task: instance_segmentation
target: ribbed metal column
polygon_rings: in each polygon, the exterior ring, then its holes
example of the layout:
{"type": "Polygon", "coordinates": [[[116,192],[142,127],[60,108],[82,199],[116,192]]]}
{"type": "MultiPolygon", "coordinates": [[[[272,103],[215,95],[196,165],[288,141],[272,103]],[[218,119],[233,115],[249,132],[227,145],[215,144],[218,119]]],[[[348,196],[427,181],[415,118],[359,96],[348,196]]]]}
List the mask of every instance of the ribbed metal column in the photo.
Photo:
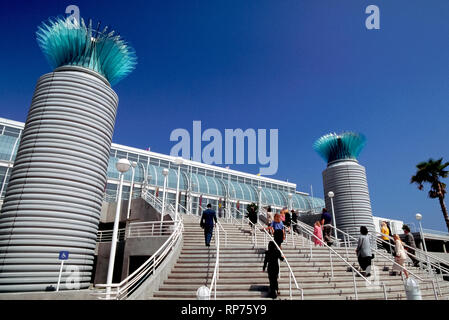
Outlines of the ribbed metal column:
{"type": "MultiPolygon", "coordinates": [[[[80,288],[87,288],[90,283],[96,243],[96,238],[106,180],[106,175],[118,101],[118,97],[105,79],[95,72],[81,67],[70,66],[57,68],[54,72],[44,75],[38,80],[2,208],[0,218],[0,292],[27,291],[44,291],[50,286],[56,287],[60,265],[58,258],[58,251],[70,251],[70,257],[64,266],[76,266],[79,270],[80,288]]],[[[66,282],[69,273],[63,272],[60,289],[67,289],[66,282]]]]}
{"type": "Polygon", "coordinates": [[[333,162],[329,163],[327,169],[323,171],[323,181],[326,207],[331,214],[331,203],[330,199],[327,195],[329,191],[333,191],[335,195],[333,199],[334,205],[336,224],[337,228],[349,233],[356,238],[360,235],[359,230],[362,225],[367,227],[369,231],[374,231],[374,226],[365,168],[359,164],[356,160],[338,160],[333,162]]]}

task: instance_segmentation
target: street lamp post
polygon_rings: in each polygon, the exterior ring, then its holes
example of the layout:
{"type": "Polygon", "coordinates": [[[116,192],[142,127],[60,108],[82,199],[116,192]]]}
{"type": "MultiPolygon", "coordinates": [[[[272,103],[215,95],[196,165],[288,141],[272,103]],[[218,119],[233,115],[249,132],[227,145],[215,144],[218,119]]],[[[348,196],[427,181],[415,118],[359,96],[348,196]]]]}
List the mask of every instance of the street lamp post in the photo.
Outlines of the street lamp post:
{"type": "Polygon", "coordinates": [[[118,229],[120,217],[122,191],[124,177],[124,173],[128,171],[132,164],[126,159],[119,159],[115,166],[120,173],[120,177],[119,190],[115,217],[113,231],[109,261],[107,277],[107,295],[108,299],[110,294],[114,268],[115,260],[116,249],[118,234],[118,229]]]}
{"type": "Polygon", "coordinates": [[[162,231],[162,227],[165,210],[165,206],[166,192],[167,179],[169,172],[170,171],[166,168],[164,168],[162,172],[164,176],[163,196],[162,202],[161,215],[161,221],[160,228],[162,231]]]}
{"type": "Polygon", "coordinates": [[[334,225],[334,232],[335,240],[338,241],[337,234],[337,230],[335,216],[333,200],[334,195],[335,196],[334,192],[330,191],[328,193],[328,197],[330,198],[331,202],[332,213],[332,217],[334,225]]]}
{"type": "Polygon", "coordinates": [[[184,161],[183,160],[181,157],[177,157],[174,161],[174,163],[178,165],[177,182],[176,196],[175,213],[175,221],[179,220],[178,219],[178,213],[179,203],[178,205],[179,200],[180,174],[180,168],[184,161]]]}
{"type": "Polygon", "coordinates": [[[288,202],[289,200],[288,205],[288,210],[291,211],[292,209],[292,197],[293,197],[292,193],[288,193],[288,202]]]}
{"type": "Polygon", "coordinates": [[[420,230],[420,234],[423,245],[424,250],[426,254],[426,257],[427,265],[430,271],[430,267],[428,254],[425,240],[424,235],[424,234],[421,222],[422,218],[422,216],[420,213],[416,213],[415,217],[418,222],[419,222],[420,230]]]}
{"type": "Polygon", "coordinates": [[[130,189],[128,204],[127,211],[127,220],[128,220],[130,215],[130,211],[132,199],[133,190],[135,173],[135,169],[137,166],[137,162],[133,161],[131,163],[132,175],[130,189]]]}

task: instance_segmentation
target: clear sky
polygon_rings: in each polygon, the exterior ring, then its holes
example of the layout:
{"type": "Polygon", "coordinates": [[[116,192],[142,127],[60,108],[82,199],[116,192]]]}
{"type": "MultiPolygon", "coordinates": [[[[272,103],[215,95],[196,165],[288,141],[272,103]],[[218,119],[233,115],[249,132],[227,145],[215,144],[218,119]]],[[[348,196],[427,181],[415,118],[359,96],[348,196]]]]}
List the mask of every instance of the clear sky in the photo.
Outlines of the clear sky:
{"type": "MultiPolygon", "coordinates": [[[[193,120],[201,120],[203,129],[216,128],[224,134],[224,129],[279,129],[279,169],[274,178],[297,183],[297,190],[309,192],[312,184],[315,196],[323,197],[322,172],[327,165],[312,149],[313,142],[322,135],[330,132],[353,131],[364,133],[368,143],[358,159],[366,168],[374,215],[395,218],[411,222],[418,211],[424,215],[424,227],[446,231],[438,200],[427,199],[427,193],[408,183],[417,163],[431,157],[449,159],[449,149],[447,145],[449,110],[449,0],[418,1],[412,0],[306,0],[268,0],[102,1],[2,1],[0,6],[0,34],[3,40],[0,55],[0,116],[25,122],[35,84],[40,75],[51,71],[35,40],[35,32],[40,22],[52,16],[63,15],[67,6],[73,4],[79,6],[82,18],[92,18],[117,30],[135,48],[138,58],[137,69],[114,88],[120,97],[120,101],[113,142],[168,154],[174,143],[169,141],[170,133],[177,128],[184,128],[191,132],[193,120]],[[367,30],[365,26],[365,7],[375,3],[380,9],[380,30],[367,30]]],[[[258,174],[259,165],[230,165],[234,169],[258,174]]]]}

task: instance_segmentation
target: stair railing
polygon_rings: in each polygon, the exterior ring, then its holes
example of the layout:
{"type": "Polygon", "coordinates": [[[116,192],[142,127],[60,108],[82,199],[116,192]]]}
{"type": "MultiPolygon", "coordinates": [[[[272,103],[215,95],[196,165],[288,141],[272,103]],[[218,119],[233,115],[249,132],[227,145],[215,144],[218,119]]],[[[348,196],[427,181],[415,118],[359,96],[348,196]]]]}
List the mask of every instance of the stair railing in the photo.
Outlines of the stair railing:
{"type": "MultiPolygon", "coordinates": [[[[105,242],[111,242],[112,240],[112,238],[113,230],[99,230],[97,233],[97,238],[96,242],[100,243],[105,242]]],[[[125,228],[120,228],[122,229],[118,229],[118,241],[123,241],[125,238],[125,228]]]]}
{"type": "Polygon", "coordinates": [[[216,260],[215,262],[214,271],[209,291],[210,293],[214,292],[214,300],[216,300],[217,282],[219,278],[219,265],[220,245],[220,232],[219,228],[215,228],[216,240],[216,260]]]}
{"type": "MultiPolygon", "coordinates": [[[[435,280],[425,279],[422,278],[413,272],[408,269],[404,266],[402,266],[395,261],[395,260],[391,258],[389,254],[385,254],[381,251],[376,248],[373,247],[372,250],[376,255],[381,256],[382,256],[389,261],[394,265],[395,265],[406,271],[409,275],[411,275],[419,281],[423,283],[427,283],[431,282],[433,288],[435,299],[438,300],[438,295],[435,283],[435,280]]],[[[339,232],[346,235],[351,241],[357,241],[358,243],[358,239],[348,233],[336,228],[338,233],[339,232]]],[[[436,282],[438,286],[439,286],[438,282],[436,282]]],[[[440,296],[441,294],[441,290],[439,290],[440,292],[440,296]]],[[[373,241],[370,242],[374,243],[373,241]]]]}
{"type": "MultiPolygon", "coordinates": [[[[358,274],[358,276],[365,280],[366,284],[372,285],[371,281],[365,277],[352,265],[346,260],[337,252],[321,239],[319,238],[309,230],[300,224],[292,222],[292,226],[294,224],[298,226],[302,231],[304,233],[308,235],[309,240],[314,239],[318,240],[321,245],[328,249],[329,253],[330,260],[331,266],[331,278],[335,277],[334,276],[333,265],[332,254],[334,254],[347,265],[351,268],[352,272],[353,280],[353,284],[355,299],[358,300],[358,293],[357,282],[355,278],[355,274],[358,274]]],[[[310,248],[312,248],[312,245],[310,241],[310,248]]]]}
{"type": "MultiPolygon", "coordinates": [[[[225,246],[227,246],[227,233],[218,219],[216,225],[219,226],[215,228],[216,257],[213,276],[211,282],[210,289],[209,287],[209,292],[214,294],[214,300],[216,300],[217,282],[219,278],[219,267],[220,245],[220,228],[225,234],[225,246]]],[[[206,210],[203,206],[199,206],[202,210],[202,211],[206,210]]],[[[199,218],[201,219],[201,215],[199,218]]]]}
{"type": "MultiPolygon", "coordinates": [[[[438,270],[444,280],[444,273],[449,274],[449,269],[441,265],[441,262],[449,265],[449,262],[443,260],[433,256],[418,248],[414,248],[407,245],[407,244],[403,243],[403,247],[415,250],[415,254],[408,252],[407,251],[407,255],[412,257],[418,260],[421,264],[425,262],[420,259],[416,253],[422,254],[425,258],[427,264],[427,268],[422,268],[429,273],[430,276],[434,278],[437,285],[441,297],[442,294],[438,279],[437,270],[438,270]],[[438,259],[441,260],[436,263],[431,261],[430,258],[435,258],[436,261],[438,259]]],[[[381,236],[379,237],[375,237],[376,244],[389,244],[392,251],[392,247],[390,241],[387,241],[381,238],[382,237],[388,237],[389,240],[394,239],[387,235],[374,231],[373,233],[374,237],[376,235],[381,236]]]]}
{"type": "Polygon", "coordinates": [[[119,283],[109,285],[107,284],[99,284],[95,285],[96,292],[92,293],[101,299],[116,300],[126,299],[139,288],[141,284],[155,274],[155,272],[168,255],[174,251],[175,247],[177,247],[182,243],[183,223],[182,218],[175,222],[175,227],[173,232],[161,247],[137,269],[131,274],[119,283]]]}
{"type": "MultiPolygon", "coordinates": [[[[274,240],[274,239],[262,225],[258,222],[259,228],[247,218],[246,219],[242,214],[243,220],[247,220],[251,226],[254,231],[253,234],[253,243],[257,248],[257,236],[256,231],[263,232],[265,238],[268,237],[276,246],[276,247],[280,252],[284,259],[289,271],[289,295],[291,301],[293,298],[292,281],[296,288],[301,294],[301,300],[304,300],[304,289],[299,286],[295,276],[286,256],[281,249],[274,240]]],[[[240,213],[242,212],[237,209],[235,210],[240,213]]],[[[236,218],[237,225],[239,223],[236,218]]]]}
{"type": "MultiPolygon", "coordinates": [[[[449,274],[449,269],[441,265],[442,264],[449,265],[449,261],[447,261],[436,256],[419,248],[414,248],[404,243],[403,246],[408,249],[415,250],[415,254],[411,254],[410,252],[407,252],[408,255],[413,257],[418,260],[422,263],[426,262],[428,265],[427,271],[431,272],[429,269],[440,270],[440,274],[449,274]],[[426,261],[422,261],[422,257],[423,255],[426,261]],[[432,258],[436,262],[431,261],[432,258]],[[418,256],[418,252],[419,254],[421,256],[418,256]]],[[[379,236],[379,238],[376,238],[377,243],[384,244],[389,244],[391,250],[393,248],[392,243],[381,238],[382,237],[386,237],[390,240],[395,240],[391,236],[380,233],[374,230],[373,234],[379,236]]]]}

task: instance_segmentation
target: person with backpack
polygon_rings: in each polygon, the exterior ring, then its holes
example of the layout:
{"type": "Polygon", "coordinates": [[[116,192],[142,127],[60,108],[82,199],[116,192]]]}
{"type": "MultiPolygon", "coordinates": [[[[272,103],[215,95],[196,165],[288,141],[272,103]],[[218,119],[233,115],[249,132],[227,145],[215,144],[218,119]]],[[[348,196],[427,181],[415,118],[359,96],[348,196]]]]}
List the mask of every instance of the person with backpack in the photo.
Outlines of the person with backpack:
{"type": "Polygon", "coordinates": [[[284,224],[283,223],[280,218],[280,214],[276,213],[274,216],[274,221],[270,224],[269,229],[270,229],[273,236],[274,240],[279,247],[280,249],[282,243],[285,238],[284,224]]]}
{"type": "Polygon", "coordinates": [[[275,299],[280,293],[278,285],[279,269],[279,260],[283,261],[284,259],[280,252],[273,241],[270,241],[268,245],[268,250],[266,251],[265,256],[263,268],[263,273],[267,268],[270,287],[270,291],[269,296],[275,299]]]}

